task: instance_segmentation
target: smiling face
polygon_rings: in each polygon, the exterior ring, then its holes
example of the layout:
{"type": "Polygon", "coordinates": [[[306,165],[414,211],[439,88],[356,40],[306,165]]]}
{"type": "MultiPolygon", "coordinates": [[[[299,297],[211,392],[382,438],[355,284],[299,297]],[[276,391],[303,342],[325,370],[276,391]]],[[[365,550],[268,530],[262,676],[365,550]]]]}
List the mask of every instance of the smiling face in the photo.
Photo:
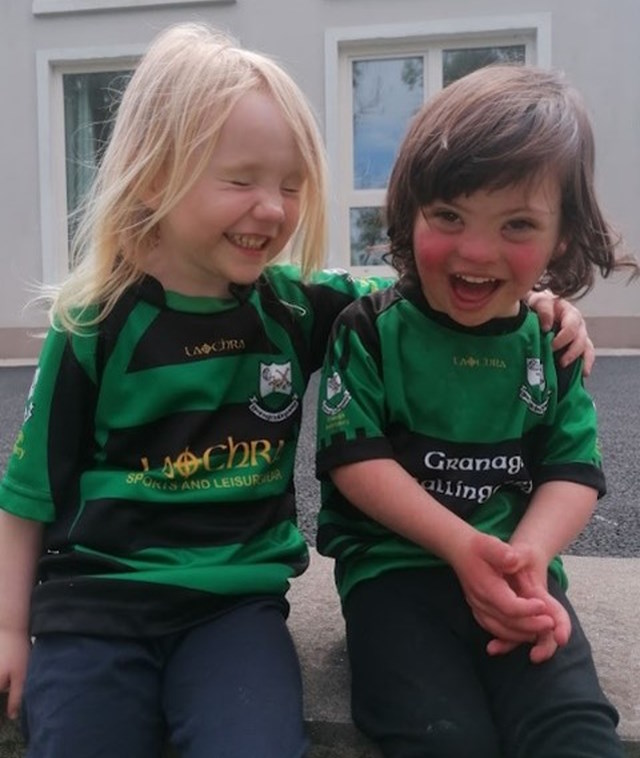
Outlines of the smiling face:
{"type": "Polygon", "coordinates": [[[300,214],[301,194],[305,180],[304,163],[293,134],[282,113],[270,95],[259,90],[244,95],[233,108],[220,133],[211,157],[203,172],[189,190],[158,224],[158,241],[145,266],[146,272],[157,277],[165,288],[189,295],[227,297],[229,284],[250,284],[258,278],[267,264],[280,253],[296,229],[300,214]]]}
{"type": "Polygon", "coordinates": [[[423,292],[431,307],[465,326],[476,326],[495,318],[517,315],[520,301],[539,279],[553,254],[562,252],[563,246],[560,236],[561,222],[561,200],[558,182],[549,176],[532,185],[513,185],[497,190],[479,190],[468,196],[455,197],[451,202],[435,201],[421,208],[415,220],[413,232],[413,248],[417,270],[423,292]]]}

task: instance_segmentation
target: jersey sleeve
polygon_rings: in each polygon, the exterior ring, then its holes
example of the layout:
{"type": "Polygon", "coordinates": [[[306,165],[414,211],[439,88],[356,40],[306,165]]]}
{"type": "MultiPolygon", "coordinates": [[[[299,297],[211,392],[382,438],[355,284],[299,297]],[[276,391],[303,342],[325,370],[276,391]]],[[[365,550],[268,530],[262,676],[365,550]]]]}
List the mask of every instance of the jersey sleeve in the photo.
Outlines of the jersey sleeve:
{"type": "Polygon", "coordinates": [[[553,420],[551,424],[543,428],[539,462],[534,473],[535,487],[547,481],[565,480],[595,488],[600,496],[605,494],[606,488],[597,431],[597,416],[594,401],[584,386],[582,375],[582,362],[578,360],[566,368],[558,368],[558,399],[553,420]]]}
{"type": "Polygon", "coordinates": [[[393,458],[393,450],[385,432],[385,397],[380,356],[378,352],[379,343],[372,315],[367,307],[367,297],[345,311],[337,320],[331,335],[320,381],[318,398],[316,471],[320,479],[335,467],[369,459],[393,458]]]}
{"type": "Polygon", "coordinates": [[[354,277],[345,270],[333,269],[318,272],[313,276],[309,284],[309,296],[313,305],[314,315],[314,326],[311,340],[314,369],[319,368],[324,358],[325,350],[333,324],[342,310],[352,302],[361,297],[386,288],[393,283],[394,279],[378,277],[360,278],[354,277]]]}
{"type": "Polygon", "coordinates": [[[272,267],[265,273],[281,300],[288,306],[302,331],[308,350],[308,366],[310,374],[320,368],[325,354],[328,339],[335,319],[349,304],[360,297],[386,288],[393,283],[394,279],[381,277],[359,278],[353,277],[347,270],[329,269],[314,272],[309,279],[303,279],[299,267],[284,264],[272,267]]]}
{"type": "Polygon", "coordinates": [[[66,332],[51,328],[47,334],[26,400],[24,420],[13,447],[4,477],[0,484],[0,507],[17,516],[50,523],[56,518],[56,508],[69,496],[68,487],[77,478],[68,476],[91,450],[89,429],[93,422],[93,408],[95,404],[95,381],[90,377],[87,362],[91,360],[96,340],[92,337],[71,336],[66,332]]]}

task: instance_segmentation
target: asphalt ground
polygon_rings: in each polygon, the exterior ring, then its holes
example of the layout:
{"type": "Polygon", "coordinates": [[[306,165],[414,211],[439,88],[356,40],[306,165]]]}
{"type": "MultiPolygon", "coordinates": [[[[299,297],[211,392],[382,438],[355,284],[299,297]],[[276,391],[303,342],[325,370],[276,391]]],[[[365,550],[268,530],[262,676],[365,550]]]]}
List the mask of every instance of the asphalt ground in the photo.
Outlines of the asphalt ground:
{"type": "MultiPolygon", "coordinates": [[[[640,355],[626,356],[599,356],[587,384],[598,409],[601,444],[608,489],[607,494],[600,500],[592,521],[566,552],[576,556],[640,557],[640,498],[637,493],[640,483],[640,355]]],[[[312,380],[305,398],[303,428],[299,444],[296,471],[299,522],[309,544],[315,541],[317,511],[319,506],[319,487],[314,475],[315,407],[317,392],[317,374],[312,380]]],[[[23,416],[25,401],[34,371],[34,367],[1,367],[0,372],[0,472],[4,470],[23,416]]]]}

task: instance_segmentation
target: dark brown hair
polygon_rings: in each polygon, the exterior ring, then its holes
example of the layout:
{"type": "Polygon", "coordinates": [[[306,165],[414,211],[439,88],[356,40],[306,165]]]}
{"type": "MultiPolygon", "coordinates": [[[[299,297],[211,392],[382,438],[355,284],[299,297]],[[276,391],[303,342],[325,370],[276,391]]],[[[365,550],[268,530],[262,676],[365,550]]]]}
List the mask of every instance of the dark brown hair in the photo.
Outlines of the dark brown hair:
{"type": "Polygon", "coordinates": [[[548,287],[560,296],[582,296],[593,286],[595,267],[606,277],[616,268],[628,267],[633,275],[639,272],[632,258],[617,259],[614,252],[618,239],[605,219],[597,202],[594,185],[594,138],[586,109],[580,96],[559,73],[526,66],[498,65],[480,69],[447,86],[428,101],[414,117],[402,144],[390,178],[387,199],[391,263],[401,275],[416,275],[412,243],[414,223],[420,208],[436,200],[450,201],[461,195],[467,196],[480,189],[491,190],[513,185],[531,184],[549,174],[558,178],[561,191],[561,234],[566,243],[566,251],[551,260],[538,288],[548,287]]]}

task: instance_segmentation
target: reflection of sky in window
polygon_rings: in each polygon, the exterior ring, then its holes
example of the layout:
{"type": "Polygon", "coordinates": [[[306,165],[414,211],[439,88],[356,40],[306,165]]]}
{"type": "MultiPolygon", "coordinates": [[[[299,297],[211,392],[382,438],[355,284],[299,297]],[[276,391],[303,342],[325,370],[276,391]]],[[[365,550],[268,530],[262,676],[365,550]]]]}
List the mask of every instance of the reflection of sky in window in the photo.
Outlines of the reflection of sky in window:
{"type": "Polygon", "coordinates": [[[355,189],[380,188],[386,187],[390,171],[401,139],[404,135],[409,120],[423,102],[423,65],[421,57],[357,61],[353,62],[353,105],[354,185],[355,189]]]}

